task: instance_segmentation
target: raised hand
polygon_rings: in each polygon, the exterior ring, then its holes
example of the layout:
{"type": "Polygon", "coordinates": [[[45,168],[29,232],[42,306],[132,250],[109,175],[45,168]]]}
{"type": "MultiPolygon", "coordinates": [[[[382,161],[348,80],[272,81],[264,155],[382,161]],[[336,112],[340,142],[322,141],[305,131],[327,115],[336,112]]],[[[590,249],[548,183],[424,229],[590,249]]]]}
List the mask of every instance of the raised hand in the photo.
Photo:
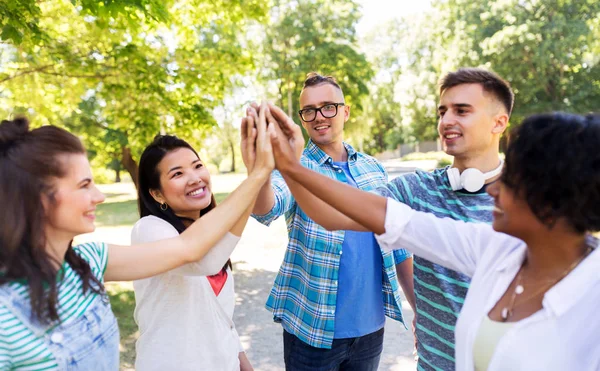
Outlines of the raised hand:
{"type": "Polygon", "coordinates": [[[240,145],[242,156],[243,162],[247,169],[247,173],[250,174],[253,170],[256,157],[255,144],[257,134],[257,130],[255,126],[255,116],[251,114],[252,108],[247,108],[247,116],[242,119],[241,128],[240,127],[241,134],[241,138],[240,145]]]}
{"type": "MultiPolygon", "coordinates": [[[[299,160],[304,146],[304,140],[300,128],[291,121],[292,122],[276,120],[272,115],[273,111],[269,109],[266,113],[269,122],[277,121],[276,125],[272,123],[274,135],[271,136],[271,140],[277,169],[283,173],[291,170],[296,165],[300,164],[299,160]]],[[[283,112],[280,113],[286,116],[283,112]]]]}
{"type": "MultiPolygon", "coordinates": [[[[255,120],[256,134],[256,139],[254,143],[254,152],[250,149],[248,153],[255,153],[254,165],[249,175],[256,174],[260,176],[269,177],[271,172],[275,166],[271,141],[271,137],[275,136],[274,129],[277,125],[273,124],[267,125],[266,113],[268,109],[266,102],[263,102],[260,107],[260,111],[258,116],[258,120],[255,120]]],[[[246,143],[252,143],[247,136],[246,143]]],[[[248,127],[249,122],[247,122],[248,127]]]]}
{"type": "Polygon", "coordinates": [[[297,159],[301,158],[305,145],[305,141],[300,128],[290,117],[285,114],[285,112],[278,107],[268,102],[269,111],[267,114],[267,119],[272,122],[276,122],[287,139],[289,144],[293,149],[297,159]]]}

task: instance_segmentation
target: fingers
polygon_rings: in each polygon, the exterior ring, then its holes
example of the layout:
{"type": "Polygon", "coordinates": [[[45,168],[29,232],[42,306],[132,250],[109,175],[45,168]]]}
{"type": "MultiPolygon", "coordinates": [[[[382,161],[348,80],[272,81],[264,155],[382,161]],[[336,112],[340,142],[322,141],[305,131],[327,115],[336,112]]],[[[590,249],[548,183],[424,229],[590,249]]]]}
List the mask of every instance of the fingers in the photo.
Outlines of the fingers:
{"type": "Polygon", "coordinates": [[[249,118],[246,117],[242,118],[240,129],[241,139],[243,143],[248,137],[248,128],[247,130],[248,124],[248,119],[249,118]]]}
{"type": "Polygon", "coordinates": [[[257,130],[257,140],[258,144],[265,140],[266,132],[267,128],[266,119],[266,114],[267,106],[265,101],[264,100],[261,104],[260,109],[258,113],[258,120],[255,122],[257,130]]]}
{"type": "Polygon", "coordinates": [[[270,111],[272,115],[280,125],[282,130],[286,135],[290,136],[295,130],[296,125],[291,118],[289,118],[285,112],[278,107],[274,105],[269,103],[268,106],[270,111]]]}

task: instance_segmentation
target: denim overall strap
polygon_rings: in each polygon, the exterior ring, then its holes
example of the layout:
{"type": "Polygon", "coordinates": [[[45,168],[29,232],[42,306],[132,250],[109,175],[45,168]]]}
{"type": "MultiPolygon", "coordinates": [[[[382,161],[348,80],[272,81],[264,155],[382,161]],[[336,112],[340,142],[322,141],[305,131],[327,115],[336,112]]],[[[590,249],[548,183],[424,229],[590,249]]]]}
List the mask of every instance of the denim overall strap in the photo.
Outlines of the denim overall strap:
{"type": "Polygon", "coordinates": [[[24,300],[14,289],[10,288],[9,284],[0,285],[0,303],[6,306],[8,310],[38,338],[43,337],[46,331],[45,326],[40,323],[34,317],[29,300],[24,300]]]}
{"type": "Polygon", "coordinates": [[[119,333],[116,318],[112,312],[106,295],[88,294],[96,296],[83,313],[76,318],[62,323],[51,325],[42,325],[32,318],[29,300],[20,296],[14,291],[5,285],[0,288],[0,301],[47,347],[54,357],[59,370],[81,370],[114,371],[119,369],[119,333]]]}

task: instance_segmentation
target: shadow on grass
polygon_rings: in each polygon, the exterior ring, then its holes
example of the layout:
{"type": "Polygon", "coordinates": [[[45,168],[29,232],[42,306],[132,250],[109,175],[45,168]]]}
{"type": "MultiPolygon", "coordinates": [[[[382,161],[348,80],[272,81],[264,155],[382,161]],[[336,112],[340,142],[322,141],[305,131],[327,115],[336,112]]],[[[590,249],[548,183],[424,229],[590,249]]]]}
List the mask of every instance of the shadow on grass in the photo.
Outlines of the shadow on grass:
{"type": "MultiPolygon", "coordinates": [[[[137,203],[136,199],[122,201],[110,202],[110,198],[107,202],[98,205],[96,211],[96,227],[132,226],[139,218],[137,203]]],[[[216,193],[214,194],[217,204],[220,204],[230,193],[216,193]]],[[[121,194],[112,194],[116,197],[121,194]]]]}

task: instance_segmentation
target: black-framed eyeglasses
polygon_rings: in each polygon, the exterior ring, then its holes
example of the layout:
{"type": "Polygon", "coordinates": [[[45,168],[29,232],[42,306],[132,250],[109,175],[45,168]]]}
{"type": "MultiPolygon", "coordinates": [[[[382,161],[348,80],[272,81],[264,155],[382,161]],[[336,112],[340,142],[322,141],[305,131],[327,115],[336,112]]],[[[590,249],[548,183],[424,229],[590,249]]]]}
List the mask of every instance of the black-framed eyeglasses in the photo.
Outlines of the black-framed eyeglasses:
{"type": "Polygon", "coordinates": [[[345,106],[345,103],[330,103],[324,105],[320,107],[312,108],[308,108],[300,110],[298,112],[301,118],[305,122],[310,122],[315,120],[317,116],[317,112],[320,112],[323,117],[328,118],[332,118],[336,116],[338,112],[338,107],[345,106]]]}

